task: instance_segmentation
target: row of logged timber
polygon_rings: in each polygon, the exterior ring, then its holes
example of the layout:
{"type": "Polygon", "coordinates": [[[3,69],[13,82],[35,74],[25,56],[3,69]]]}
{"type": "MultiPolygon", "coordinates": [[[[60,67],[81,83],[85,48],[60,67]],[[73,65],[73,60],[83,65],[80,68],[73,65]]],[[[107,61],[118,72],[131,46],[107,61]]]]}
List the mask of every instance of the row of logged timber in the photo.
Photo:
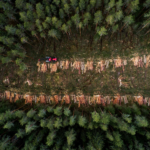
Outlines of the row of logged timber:
{"type": "MultiPolygon", "coordinates": [[[[94,61],[92,60],[86,62],[88,63],[86,63],[82,61],[76,61],[72,62],[68,60],[65,61],[60,61],[53,64],[51,63],[45,63],[47,62],[42,63],[38,62],[37,64],[38,68],[38,72],[47,72],[49,68],[50,70],[50,72],[56,72],[58,67],[62,69],[69,69],[70,66],[72,68],[72,70],[77,69],[79,74],[84,73],[88,70],[93,70],[94,68],[94,61]]],[[[126,66],[127,65],[127,60],[119,58],[117,59],[102,60],[95,63],[96,67],[95,68],[96,72],[100,72],[99,73],[109,67],[110,62],[113,62],[114,66],[114,68],[121,67],[123,68],[123,72],[124,70],[124,66],[126,66]]],[[[134,66],[140,67],[144,67],[145,65],[146,69],[149,65],[150,59],[150,55],[143,55],[142,57],[138,56],[134,57],[129,60],[128,61],[132,61],[134,64],[134,66]]]]}
{"type": "Polygon", "coordinates": [[[27,94],[21,94],[15,93],[8,91],[3,92],[5,93],[0,93],[0,98],[4,98],[5,99],[10,100],[10,102],[16,102],[16,100],[23,99],[25,99],[25,103],[31,103],[32,105],[32,101],[35,101],[36,104],[37,102],[44,103],[50,103],[54,102],[57,104],[60,100],[62,104],[63,103],[70,104],[72,100],[74,103],[78,103],[79,108],[80,106],[80,104],[90,105],[95,104],[102,104],[103,106],[108,105],[112,102],[114,104],[121,104],[122,102],[126,104],[128,103],[129,99],[133,99],[133,101],[137,101],[140,105],[150,105],[150,98],[148,97],[143,98],[143,96],[133,96],[135,97],[129,96],[120,96],[119,94],[116,96],[109,96],[95,95],[91,96],[79,95],[67,95],[67,94],[62,96],[60,95],[52,95],[48,96],[44,94],[42,94],[39,96],[27,94]]]}

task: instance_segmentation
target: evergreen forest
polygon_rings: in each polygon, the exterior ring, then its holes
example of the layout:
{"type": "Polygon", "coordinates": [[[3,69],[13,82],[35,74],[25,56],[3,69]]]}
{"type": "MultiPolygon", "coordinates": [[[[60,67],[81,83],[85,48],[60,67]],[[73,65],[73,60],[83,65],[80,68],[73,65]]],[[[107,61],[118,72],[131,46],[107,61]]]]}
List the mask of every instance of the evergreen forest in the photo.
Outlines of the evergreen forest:
{"type": "Polygon", "coordinates": [[[0,150],[150,150],[150,106],[150,40],[150,0],[0,0],[0,150]],[[58,62],[42,62],[38,59],[47,57],[56,57],[58,62]],[[75,95],[72,99],[71,95],[75,95]]]}

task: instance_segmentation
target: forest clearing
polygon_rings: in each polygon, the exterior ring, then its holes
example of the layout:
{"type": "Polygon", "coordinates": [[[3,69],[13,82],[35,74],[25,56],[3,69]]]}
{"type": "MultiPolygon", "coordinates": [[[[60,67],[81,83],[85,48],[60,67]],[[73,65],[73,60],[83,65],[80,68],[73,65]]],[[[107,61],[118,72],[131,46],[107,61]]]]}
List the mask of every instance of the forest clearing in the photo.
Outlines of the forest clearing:
{"type": "Polygon", "coordinates": [[[0,150],[150,150],[150,145],[150,61],[150,0],[47,0],[0,0],[0,107],[0,150]]]}

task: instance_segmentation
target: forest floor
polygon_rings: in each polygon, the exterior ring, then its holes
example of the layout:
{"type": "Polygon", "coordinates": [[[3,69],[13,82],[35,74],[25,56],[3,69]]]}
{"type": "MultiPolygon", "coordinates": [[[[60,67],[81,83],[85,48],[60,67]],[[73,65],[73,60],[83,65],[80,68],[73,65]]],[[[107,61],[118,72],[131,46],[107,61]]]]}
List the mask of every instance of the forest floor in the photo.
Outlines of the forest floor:
{"type": "MultiPolygon", "coordinates": [[[[14,74],[16,74],[18,78],[16,76],[12,79],[10,79],[10,82],[15,84],[8,87],[12,90],[18,91],[23,93],[25,92],[29,92],[38,94],[42,92],[45,93],[78,93],[80,90],[84,93],[92,95],[97,93],[107,95],[113,95],[117,93],[123,94],[128,94],[135,95],[140,93],[148,96],[148,92],[150,88],[148,84],[149,78],[146,74],[149,74],[149,68],[145,69],[145,68],[140,69],[136,67],[129,63],[126,67],[125,72],[123,72],[121,67],[117,68],[113,73],[112,70],[112,65],[101,74],[97,73],[93,70],[89,70],[85,73],[79,75],[77,70],[72,71],[71,69],[63,70],[58,68],[57,72],[49,73],[49,71],[45,73],[38,72],[37,66],[36,66],[38,59],[48,56],[54,56],[58,58],[58,61],[67,59],[71,60],[81,60],[85,61],[90,58],[94,60],[107,59],[113,59],[118,57],[126,59],[129,59],[135,56],[139,55],[149,54],[149,40],[144,40],[139,43],[135,37],[134,43],[127,42],[123,45],[121,44],[122,40],[118,40],[114,39],[110,44],[106,38],[103,42],[103,49],[104,50],[100,51],[100,46],[96,47],[93,42],[91,49],[88,40],[80,39],[79,37],[78,42],[80,43],[77,48],[75,39],[73,39],[72,43],[67,41],[69,39],[64,39],[63,43],[61,43],[61,47],[56,47],[56,53],[52,52],[53,46],[47,46],[43,47],[43,42],[38,44],[33,47],[37,50],[37,54],[32,54],[31,50],[29,56],[25,60],[26,65],[27,63],[28,69],[24,72],[22,72],[17,69],[14,70],[14,74]],[[118,78],[118,73],[124,77],[124,82],[128,83],[128,87],[119,87],[118,78]],[[26,84],[23,84],[26,79],[30,79],[33,84],[30,86],[26,84]],[[36,86],[35,83],[41,84],[43,86],[36,86]],[[134,76],[134,81],[130,79],[134,76]]],[[[32,48],[29,45],[28,49],[32,48]]],[[[56,45],[60,45],[57,42],[56,45]]],[[[3,76],[3,80],[6,76],[3,76]]],[[[8,75],[10,73],[5,73],[8,75]]]]}

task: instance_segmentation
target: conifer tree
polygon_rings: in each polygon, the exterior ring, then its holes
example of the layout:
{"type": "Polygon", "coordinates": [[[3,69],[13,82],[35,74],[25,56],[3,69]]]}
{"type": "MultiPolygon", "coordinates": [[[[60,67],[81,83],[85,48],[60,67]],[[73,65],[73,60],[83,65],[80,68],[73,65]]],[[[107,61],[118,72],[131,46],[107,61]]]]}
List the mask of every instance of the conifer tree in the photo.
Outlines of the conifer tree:
{"type": "Polygon", "coordinates": [[[36,4],[36,12],[39,19],[42,19],[40,18],[44,19],[45,17],[44,11],[44,7],[41,3],[37,3],[39,4],[36,4]]]}

